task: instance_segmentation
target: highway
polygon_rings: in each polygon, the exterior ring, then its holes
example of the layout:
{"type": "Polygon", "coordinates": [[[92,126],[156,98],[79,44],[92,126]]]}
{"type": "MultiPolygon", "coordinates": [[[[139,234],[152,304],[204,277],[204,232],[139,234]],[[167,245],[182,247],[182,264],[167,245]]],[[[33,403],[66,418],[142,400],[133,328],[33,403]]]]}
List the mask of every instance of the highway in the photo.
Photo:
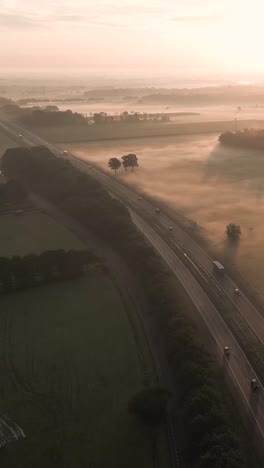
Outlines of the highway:
{"type": "MultiPolygon", "coordinates": [[[[86,162],[80,160],[73,155],[69,154],[63,156],[68,158],[74,166],[88,173],[102,184],[107,190],[126,204],[130,211],[133,221],[163,259],[178,279],[188,294],[200,315],[206,324],[216,343],[223,364],[237,389],[248,412],[252,417],[263,440],[264,436],[264,389],[252,367],[227,325],[193,273],[194,267],[204,281],[210,281],[218,288],[241,314],[254,334],[264,343],[264,319],[242,291],[238,295],[234,295],[234,290],[237,286],[228,275],[218,279],[213,274],[213,267],[212,260],[205,251],[201,249],[191,237],[165,213],[156,214],[155,207],[151,202],[141,197],[133,190],[119,182],[116,178],[107,174],[86,162]],[[250,382],[255,376],[258,380],[260,389],[252,393],[250,382]],[[224,356],[223,350],[225,346],[229,347],[231,354],[229,358],[224,356]],[[174,230],[169,230],[170,225],[174,230]]],[[[51,144],[12,123],[0,122],[0,128],[16,141],[28,146],[37,145],[46,145],[58,158],[62,156],[62,149],[51,144]],[[19,138],[17,134],[23,134],[23,139],[19,138]]]]}

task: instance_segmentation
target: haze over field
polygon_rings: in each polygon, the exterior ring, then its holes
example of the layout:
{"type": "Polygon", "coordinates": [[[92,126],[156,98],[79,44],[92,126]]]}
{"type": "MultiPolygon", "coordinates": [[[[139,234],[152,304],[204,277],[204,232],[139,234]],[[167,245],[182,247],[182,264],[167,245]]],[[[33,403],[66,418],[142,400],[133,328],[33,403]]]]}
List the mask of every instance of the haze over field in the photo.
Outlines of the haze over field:
{"type": "Polygon", "coordinates": [[[140,167],[134,174],[125,172],[121,168],[117,176],[145,191],[161,199],[190,219],[196,220],[205,231],[203,232],[210,241],[215,249],[236,265],[247,279],[264,294],[262,268],[264,261],[263,243],[264,233],[264,180],[263,176],[264,166],[262,153],[249,150],[224,149],[217,144],[217,135],[188,136],[165,138],[94,143],[67,146],[83,159],[87,159],[95,162],[106,168],[109,157],[120,157],[129,152],[136,153],[139,158],[140,167]],[[242,231],[241,241],[239,247],[233,248],[226,243],[225,228],[230,221],[240,224],[242,231]]]}

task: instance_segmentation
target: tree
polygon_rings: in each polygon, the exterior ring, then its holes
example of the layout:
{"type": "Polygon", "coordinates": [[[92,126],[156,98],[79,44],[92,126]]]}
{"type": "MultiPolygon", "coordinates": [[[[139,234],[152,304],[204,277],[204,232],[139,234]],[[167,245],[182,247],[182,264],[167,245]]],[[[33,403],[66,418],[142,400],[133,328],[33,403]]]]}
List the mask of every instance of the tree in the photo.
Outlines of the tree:
{"type": "Polygon", "coordinates": [[[227,225],[226,230],[227,237],[232,240],[238,240],[241,234],[241,230],[240,227],[241,226],[231,223],[227,225]]]}
{"type": "Polygon", "coordinates": [[[128,120],[129,113],[126,111],[124,111],[121,115],[121,120],[126,120],[124,121],[128,120]]]}
{"type": "Polygon", "coordinates": [[[128,157],[128,155],[126,155],[121,158],[122,159],[122,163],[125,170],[126,172],[127,170],[127,168],[130,167],[130,161],[128,157]]]}
{"type": "Polygon", "coordinates": [[[130,164],[129,165],[131,168],[132,172],[134,171],[134,167],[138,167],[138,159],[136,155],[134,154],[128,154],[129,162],[130,164]]]}
{"type": "Polygon", "coordinates": [[[115,175],[116,173],[116,171],[121,167],[121,163],[119,159],[115,158],[110,158],[108,164],[109,168],[115,171],[115,175]]]}
{"type": "Polygon", "coordinates": [[[106,120],[107,114],[103,112],[99,112],[101,113],[94,113],[93,115],[93,119],[95,124],[100,124],[105,122],[106,120]]]}
{"type": "Polygon", "coordinates": [[[136,155],[131,153],[122,157],[122,162],[123,166],[125,169],[126,172],[127,170],[127,168],[130,167],[133,173],[134,167],[138,167],[138,159],[136,155]]]}

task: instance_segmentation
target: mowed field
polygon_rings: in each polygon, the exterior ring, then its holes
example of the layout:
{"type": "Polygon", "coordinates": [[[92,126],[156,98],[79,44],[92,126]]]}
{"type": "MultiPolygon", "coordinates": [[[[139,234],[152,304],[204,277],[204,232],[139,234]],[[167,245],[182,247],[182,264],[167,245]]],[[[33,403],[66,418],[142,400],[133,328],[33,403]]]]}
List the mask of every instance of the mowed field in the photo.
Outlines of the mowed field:
{"type": "Polygon", "coordinates": [[[251,150],[238,150],[221,147],[218,143],[218,134],[211,135],[185,136],[165,138],[126,140],[115,142],[66,145],[68,149],[83,159],[95,162],[106,169],[109,157],[119,157],[130,152],[138,155],[140,167],[133,174],[120,169],[117,176],[138,188],[161,199],[189,219],[198,222],[202,234],[216,254],[232,263],[242,274],[264,296],[264,277],[263,273],[264,255],[263,243],[264,233],[264,153],[251,150]],[[232,247],[226,241],[225,228],[230,221],[241,225],[242,234],[240,244],[232,247]]]}
{"type": "MultiPolygon", "coordinates": [[[[128,398],[143,387],[147,371],[153,376],[150,355],[135,316],[133,326],[128,316],[133,313],[123,301],[119,292],[108,275],[100,272],[71,281],[49,285],[0,297],[0,414],[7,414],[25,431],[26,439],[9,445],[0,450],[0,463],[3,468],[53,467],[59,468],[74,467],[154,467],[152,435],[148,428],[127,413],[128,398]]],[[[1,238],[1,256],[5,250],[3,245],[6,241],[8,255],[39,252],[48,248],[85,248],[83,244],[70,233],[42,213],[14,217],[0,217],[0,233],[4,225],[11,239],[1,238]],[[17,245],[20,235],[24,240],[17,245]],[[31,232],[26,243],[27,233],[31,232]]],[[[168,453],[165,432],[161,429],[158,436],[158,466],[169,466],[168,453]]]]}

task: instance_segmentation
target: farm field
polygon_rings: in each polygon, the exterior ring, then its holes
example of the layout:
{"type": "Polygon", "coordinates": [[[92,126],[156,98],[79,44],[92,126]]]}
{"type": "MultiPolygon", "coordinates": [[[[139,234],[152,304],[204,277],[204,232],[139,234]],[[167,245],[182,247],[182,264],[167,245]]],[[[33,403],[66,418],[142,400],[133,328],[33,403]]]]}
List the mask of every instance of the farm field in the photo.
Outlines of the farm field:
{"type": "MultiPolygon", "coordinates": [[[[0,463],[3,468],[41,467],[72,468],[77,466],[108,467],[133,467],[152,468],[154,462],[152,432],[127,412],[128,399],[148,382],[155,379],[153,361],[139,320],[130,304],[123,300],[118,289],[107,274],[98,271],[78,279],[44,286],[0,297],[0,415],[6,415],[24,430],[26,438],[5,446],[0,452],[0,463]]],[[[0,216],[0,256],[22,255],[41,252],[48,249],[83,249],[87,247],[70,232],[45,214],[37,211],[31,211],[19,216],[10,214],[0,216]]],[[[162,466],[169,466],[167,442],[165,428],[160,428],[158,435],[155,459],[162,466]]]]}
{"type": "Polygon", "coordinates": [[[109,157],[120,157],[125,154],[132,153],[138,154],[140,167],[133,174],[120,169],[117,176],[141,190],[153,195],[169,205],[190,220],[195,220],[201,228],[200,232],[214,250],[216,255],[233,264],[260,294],[264,295],[263,269],[264,257],[263,245],[264,231],[264,160],[263,153],[250,150],[239,150],[221,147],[218,143],[218,134],[185,136],[122,140],[116,142],[102,142],[98,143],[66,145],[68,150],[85,160],[97,163],[106,169],[109,157]],[[241,225],[242,234],[240,243],[232,247],[226,241],[225,228],[230,221],[241,225]]]}
{"type": "Polygon", "coordinates": [[[65,249],[65,250],[74,249],[81,249],[85,248],[84,244],[69,231],[45,214],[37,211],[25,212],[22,216],[17,216],[13,214],[1,215],[0,218],[0,256],[26,255],[31,253],[38,254],[46,250],[65,249]]]}
{"type": "MultiPolygon", "coordinates": [[[[93,278],[83,278],[66,283],[51,285],[1,298],[0,327],[0,364],[1,374],[0,399],[0,411],[9,414],[26,432],[27,439],[0,452],[1,467],[71,467],[82,466],[105,467],[153,467],[151,440],[147,428],[127,413],[127,403],[130,396],[142,386],[142,375],[135,341],[119,294],[108,277],[100,275],[93,278]]],[[[160,444],[164,447],[165,441],[161,436],[160,444]]]]}

